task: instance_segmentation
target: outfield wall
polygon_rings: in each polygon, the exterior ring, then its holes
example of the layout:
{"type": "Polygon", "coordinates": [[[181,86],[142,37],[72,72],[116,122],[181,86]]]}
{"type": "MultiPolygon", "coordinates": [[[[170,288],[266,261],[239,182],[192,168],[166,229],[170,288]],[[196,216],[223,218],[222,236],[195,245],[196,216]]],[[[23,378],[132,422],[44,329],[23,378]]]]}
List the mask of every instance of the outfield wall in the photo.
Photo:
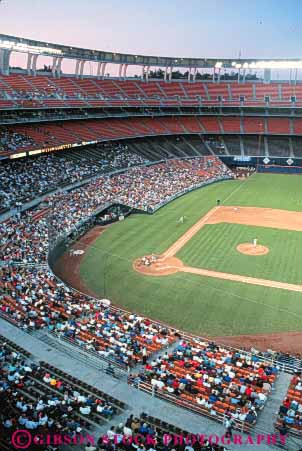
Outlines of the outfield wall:
{"type": "Polygon", "coordinates": [[[302,166],[292,166],[272,165],[258,165],[257,168],[257,172],[262,173],[274,173],[283,174],[281,173],[288,174],[302,174],[302,166]]]}

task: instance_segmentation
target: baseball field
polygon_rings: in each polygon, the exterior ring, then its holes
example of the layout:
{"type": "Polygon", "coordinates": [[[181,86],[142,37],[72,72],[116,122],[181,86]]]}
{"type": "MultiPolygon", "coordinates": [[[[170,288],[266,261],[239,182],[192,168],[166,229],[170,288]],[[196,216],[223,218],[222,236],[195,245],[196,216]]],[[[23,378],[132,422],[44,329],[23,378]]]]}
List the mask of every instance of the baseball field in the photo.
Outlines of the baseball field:
{"type": "Polygon", "coordinates": [[[250,334],[266,334],[302,331],[302,181],[301,176],[256,174],[246,180],[224,181],[192,192],[172,202],[152,215],[136,214],[103,230],[88,243],[83,241],[77,244],[86,251],[79,265],[80,278],[89,292],[110,299],[116,304],[193,333],[210,336],[220,336],[250,334]],[[142,271],[137,270],[134,263],[151,254],[163,257],[156,273],[148,274],[144,267],[142,271]],[[264,255],[253,255],[253,251],[241,254],[236,247],[242,244],[252,245],[254,239],[267,250],[264,255]],[[221,199],[221,207],[216,208],[216,199],[221,199]],[[180,216],[185,216],[184,223],[179,222],[180,216]],[[235,275],[238,279],[228,279],[229,275],[235,275]]]}

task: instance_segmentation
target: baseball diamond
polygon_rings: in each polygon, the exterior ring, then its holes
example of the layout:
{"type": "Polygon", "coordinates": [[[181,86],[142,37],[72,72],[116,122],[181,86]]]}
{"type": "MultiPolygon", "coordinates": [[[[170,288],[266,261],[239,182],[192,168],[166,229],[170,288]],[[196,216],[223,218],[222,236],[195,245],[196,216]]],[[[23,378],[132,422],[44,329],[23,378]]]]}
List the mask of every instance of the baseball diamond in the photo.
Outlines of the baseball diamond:
{"type": "Polygon", "coordinates": [[[248,2],[196,0],[189,2],[90,1],[86,2],[0,0],[0,317],[0,450],[26,449],[33,451],[245,451],[302,450],[302,61],[298,56],[302,7],[299,2],[248,2]],[[26,37],[12,36],[15,29],[26,37]],[[58,35],[65,44],[57,44],[58,35]],[[285,57],[271,59],[272,54],[285,57]]]}
{"type": "MultiPolygon", "coordinates": [[[[299,247],[301,241],[302,213],[299,178],[285,175],[265,175],[257,174],[244,181],[227,181],[198,190],[172,202],[151,216],[133,216],[122,222],[109,227],[86,249],[79,268],[82,284],[97,296],[114,297],[118,304],[158,318],[173,325],[195,333],[218,335],[230,335],[285,332],[301,329],[300,317],[302,309],[300,287],[302,280],[298,269],[302,262],[299,247]],[[163,273],[175,273],[161,278],[157,270],[152,278],[137,273],[132,264],[144,255],[153,254],[164,257],[161,265],[173,268],[162,268],[163,273]],[[255,235],[259,237],[259,243],[267,246],[270,251],[267,255],[257,258],[241,255],[236,249],[237,245],[253,239],[255,235]],[[243,276],[240,282],[215,278],[210,273],[196,274],[197,268],[243,276]],[[248,277],[266,279],[265,286],[251,285],[248,277]],[[188,222],[178,227],[175,221],[184,212],[188,222]],[[224,200],[221,206],[211,208],[219,194],[224,200]],[[196,273],[188,272],[183,265],[196,266],[196,273]],[[173,263],[165,264],[165,257],[176,257],[173,263]],[[206,313],[201,322],[197,313],[201,310],[206,313]],[[234,212],[234,205],[238,205],[238,210],[234,212]],[[188,304],[191,308],[185,314],[188,304]]],[[[144,272],[149,271],[148,267],[144,267],[144,272]]]]}

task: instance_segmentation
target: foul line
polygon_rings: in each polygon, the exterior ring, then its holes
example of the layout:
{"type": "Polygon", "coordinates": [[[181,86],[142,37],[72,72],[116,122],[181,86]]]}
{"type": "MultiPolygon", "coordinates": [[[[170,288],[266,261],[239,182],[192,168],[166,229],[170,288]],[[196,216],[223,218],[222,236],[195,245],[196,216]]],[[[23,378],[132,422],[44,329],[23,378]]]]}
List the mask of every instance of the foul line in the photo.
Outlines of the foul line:
{"type": "Polygon", "coordinates": [[[219,207],[217,206],[211,210],[196,223],[186,232],[183,234],[181,238],[180,238],[162,254],[164,258],[171,257],[175,255],[195,234],[199,231],[212,215],[216,212],[219,207]]]}
{"type": "MultiPolygon", "coordinates": [[[[216,207],[212,208],[209,212],[198,221],[189,229],[172,245],[162,254],[164,258],[172,257],[200,230],[209,219],[217,210],[220,207],[216,206],[216,207]]],[[[223,199],[223,203],[224,202],[231,198],[235,192],[242,188],[242,186],[246,184],[249,179],[247,179],[240,183],[240,185],[235,187],[234,189],[227,197],[223,199]]]]}
{"type": "Polygon", "coordinates": [[[271,288],[276,288],[293,291],[302,292],[302,285],[290,284],[285,282],[271,281],[273,280],[255,278],[248,276],[243,276],[230,273],[218,272],[200,268],[188,267],[184,266],[179,268],[179,271],[184,272],[196,274],[209,277],[217,278],[250,284],[263,286],[271,288]]]}

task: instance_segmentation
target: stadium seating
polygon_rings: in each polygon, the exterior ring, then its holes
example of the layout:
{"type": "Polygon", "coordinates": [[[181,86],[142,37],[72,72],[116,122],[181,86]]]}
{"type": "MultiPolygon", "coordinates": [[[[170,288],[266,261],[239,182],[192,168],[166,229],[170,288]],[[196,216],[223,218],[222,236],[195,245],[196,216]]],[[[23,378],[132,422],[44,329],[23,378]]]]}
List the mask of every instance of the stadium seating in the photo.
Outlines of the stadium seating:
{"type": "Polygon", "coordinates": [[[109,140],[132,138],[140,136],[177,135],[197,133],[205,135],[214,133],[220,135],[224,134],[290,135],[302,133],[302,120],[298,118],[293,119],[292,126],[289,118],[268,118],[247,116],[241,117],[242,125],[239,118],[235,116],[225,116],[221,117],[209,116],[194,117],[190,116],[167,116],[163,117],[148,117],[140,118],[134,117],[126,119],[83,120],[58,122],[34,125],[0,126],[0,156],[4,157],[13,154],[28,152],[34,150],[53,149],[54,147],[78,145],[109,140]]]}
{"type": "Polygon", "coordinates": [[[1,187],[0,198],[0,206],[3,208],[12,207],[21,202],[27,202],[42,195],[50,192],[60,187],[70,185],[86,179],[98,174],[139,165],[149,161],[135,153],[130,152],[127,145],[117,144],[113,143],[110,145],[99,145],[94,148],[59,152],[23,160],[4,161],[0,166],[1,187]]]}
{"type": "Polygon", "coordinates": [[[129,80],[118,80],[106,79],[100,80],[95,77],[86,77],[82,79],[66,76],[59,78],[54,78],[49,75],[42,75],[32,76],[25,73],[13,73],[8,76],[0,76],[0,84],[3,98],[0,102],[0,108],[13,108],[17,106],[23,108],[60,107],[92,107],[109,105],[113,106],[122,105],[134,106],[145,105],[198,105],[198,98],[206,105],[216,105],[222,102],[226,105],[240,105],[239,98],[244,98],[244,104],[248,106],[266,106],[265,98],[269,97],[270,105],[281,106],[291,106],[291,96],[297,97],[297,104],[302,101],[302,84],[276,83],[264,84],[260,82],[250,82],[242,83],[221,81],[217,83],[200,81],[189,83],[185,81],[175,81],[165,82],[161,80],[150,80],[146,82],[139,79],[129,80]]]}
{"type": "Polygon", "coordinates": [[[175,341],[174,331],[142,317],[110,307],[101,301],[91,303],[87,297],[72,292],[57,281],[50,271],[43,268],[47,261],[50,226],[55,230],[63,230],[67,235],[79,224],[88,217],[101,205],[109,202],[129,205],[130,207],[152,212],[159,206],[187,190],[218,180],[232,177],[232,173],[214,155],[185,161],[173,160],[150,166],[138,166],[124,173],[110,177],[102,176],[95,181],[73,190],[52,195],[48,199],[48,207],[42,206],[28,211],[22,215],[13,216],[5,222],[0,223],[0,240],[2,259],[1,279],[0,284],[3,295],[1,301],[1,311],[24,330],[45,328],[71,340],[102,357],[109,358],[123,366],[130,366],[142,360],[142,351],[145,347],[148,356],[175,341]],[[47,220],[52,206],[52,221],[51,226],[47,220]],[[35,295],[30,297],[25,294],[34,289],[35,295]]]}
{"type": "MultiPolygon", "coordinates": [[[[107,436],[113,434],[119,439],[122,435],[127,436],[131,435],[132,439],[139,442],[139,448],[154,449],[161,451],[190,447],[194,451],[224,451],[225,447],[212,443],[211,445],[205,434],[193,434],[184,429],[142,412],[139,417],[135,417],[132,413],[127,419],[125,423],[121,423],[114,426],[108,431],[107,436]]],[[[117,447],[123,451],[128,451],[128,446],[121,441],[117,447]]],[[[225,441],[227,444],[228,440],[226,437],[225,441]]],[[[234,426],[233,421],[231,426],[234,426]]],[[[100,439],[100,446],[102,444],[100,439]]]]}
{"type": "Polygon", "coordinates": [[[274,134],[290,134],[289,119],[287,118],[268,118],[268,132],[274,134]]]}
{"type": "Polygon", "coordinates": [[[221,121],[224,133],[239,133],[241,132],[240,127],[240,118],[238,117],[224,117],[221,121]]]}
{"type": "Polygon", "coordinates": [[[241,153],[240,141],[241,137],[239,136],[228,136],[226,134],[223,138],[224,143],[230,155],[240,155],[241,153]]]}
{"type": "Polygon", "coordinates": [[[269,153],[270,156],[289,157],[290,155],[289,139],[287,138],[269,136],[267,138],[269,153]]]}
{"type": "Polygon", "coordinates": [[[126,406],[122,402],[61,370],[50,365],[45,362],[35,362],[31,354],[4,337],[0,336],[1,372],[1,389],[2,395],[0,399],[1,413],[0,432],[1,430],[0,445],[3,450],[10,449],[9,440],[16,429],[26,429],[33,430],[36,434],[55,433],[63,432],[72,436],[81,432],[91,433],[91,431],[100,432],[100,427],[116,416],[122,413],[126,406]]]}
{"type": "Polygon", "coordinates": [[[136,375],[130,375],[129,383],[149,392],[157,393],[161,397],[199,413],[209,415],[223,422],[225,414],[230,412],[233,417],[250,427],[256,423],[257,413],[263,408],[278,374],[278,370],[270,364],[259,360],[257,356],[246,355],[217,345],[212,342],[206,342],[199,339],[182,340],[172,354],[167,353],[145,365],[144,371],[136,375]]]}
{"type": "Polygon", "coordinates": [[[264,120],[263,118],[243,117],[242,119],[243,125],[243,129],[246,134],[250,133],[254,133],[261,134],[265,132],[265,125],[264,120]]]}
{"type": "Polygon", "coordinates": [[[166,346],[174,340],[173,334],[163,328],[159,328],[143,318],[116,310],[112,310],[100,302],[92,304],[87,297],[75,294],[63,289],[62,284],[58,284],[50,272],[18,268],[10,265],[3,269],[1,287],[4,294],[2,302],[2,312],[6,315],[10,316],[15,323],[25,329],[35,329],[46,328],[53,331],[57,334],[71,340],[77,344],[95,352],[100,357],[109,359],[123,366],[131,366],[142,359],[141,354],[143,346],[149,355],[166,346]],[[35,301],[30,302],[22,293],[25,287],[29,288],[33,283],[39,293],[35,301]]]}
{"type": "Polygon", "coordinates": [[[258,136],[243,136],[242,139],[244,150],[244,154],[248,156],[264,156],[265,154],[263,137],[260,135],[258,136]]]}
{"type": "Polygon", "coordinates": [[[279,409],[279,415],[276,424],[277,428],[278,427],[285,425],[288,429],[290,433],[299,437],[301,435],[302,425],[302,386],[301,373],[297,373],[292,379],[285,398],[284,399],[282,404],[279,409]]]}

